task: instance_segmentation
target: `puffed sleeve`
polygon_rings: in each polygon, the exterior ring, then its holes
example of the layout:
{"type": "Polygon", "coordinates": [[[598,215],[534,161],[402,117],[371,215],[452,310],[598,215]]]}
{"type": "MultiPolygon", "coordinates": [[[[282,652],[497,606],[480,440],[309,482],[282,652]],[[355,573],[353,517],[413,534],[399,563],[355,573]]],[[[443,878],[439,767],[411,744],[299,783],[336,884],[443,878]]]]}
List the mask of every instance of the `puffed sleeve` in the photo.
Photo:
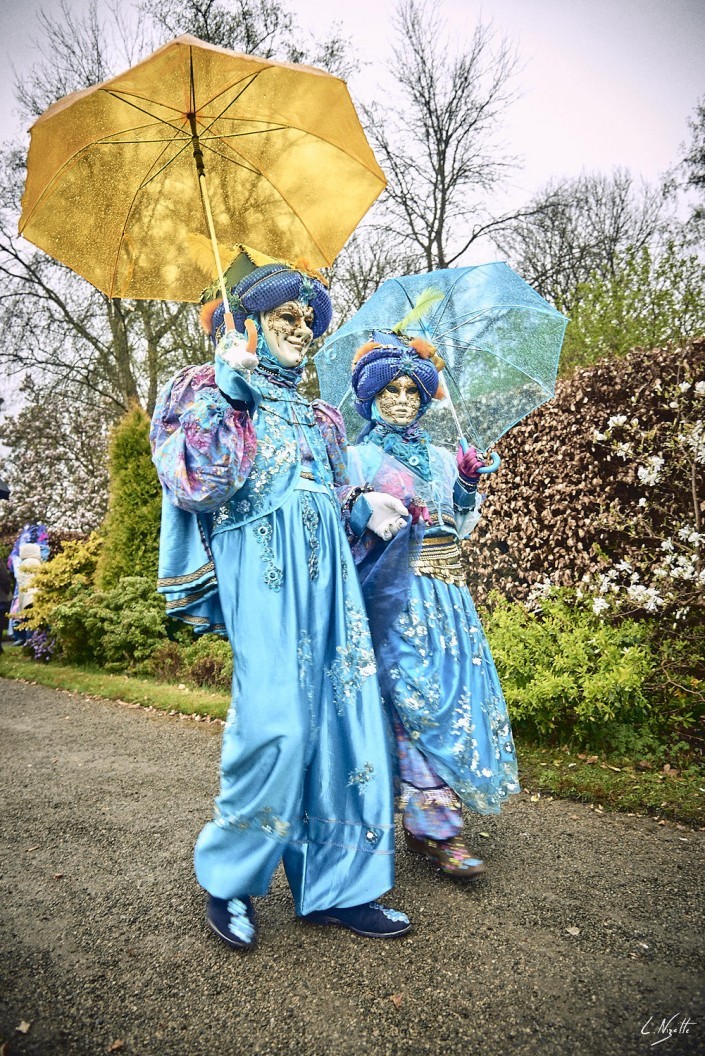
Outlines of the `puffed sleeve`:
{"type": "Polygon", "coordinates": [[[326,445],[328,460],[333,472],[335,487],[341,507],[344,526],[350,538],[356,538],[362,535],[371,515],[371,508],[360,488],[359,482],[350,480],[347,454],[348,448],[345,426],[340,411],[318,398],[312,404],[317,425],[326,445]]]}
{"type": "Polygon", "coordinates": [[[161,391],[153,415],[150,436],[153,458],[159,478],[169,500],[177,507],[190,512],[210,512],[231,498],[247,479],[256,453],[256,436],[247,408],[232,405],[217,385],[213,364],[182,369],[161,391]]]}

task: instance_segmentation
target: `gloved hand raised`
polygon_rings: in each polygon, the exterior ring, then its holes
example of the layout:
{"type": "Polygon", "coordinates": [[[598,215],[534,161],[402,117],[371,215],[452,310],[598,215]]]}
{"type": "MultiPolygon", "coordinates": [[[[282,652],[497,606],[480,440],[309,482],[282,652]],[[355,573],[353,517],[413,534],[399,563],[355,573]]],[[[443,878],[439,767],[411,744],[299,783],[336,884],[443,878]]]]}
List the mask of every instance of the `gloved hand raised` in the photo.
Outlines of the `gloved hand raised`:
{"type": "Polygon", "coordinates": [[[481,475],[478,471],[486,465],[480,458],[475,448],[467,443],[464,439],[461,439],[456,454],[456,461],[461,478],[467,483],[477,485],[481,475]]]}
{"type": "Polygon", "coordinates": [[[239,372],[253,371],[258,365],[259,360],[256,354],[257,340],[257,333],[255,325],[250,319],[245,319],[245,325],[247,333],[245,336],[236,330],[228,330],[220,339],[215,350],[215,355],[230,367],[239,372]]]}
{"type": "Polygon", "coordinates": [[[393,496],[372,491],[365,493],[364,497],[373,511],[367,524],[367,528],[386,541],[391,540],[407,522],[409,514],[403,503],[393,496]]]}

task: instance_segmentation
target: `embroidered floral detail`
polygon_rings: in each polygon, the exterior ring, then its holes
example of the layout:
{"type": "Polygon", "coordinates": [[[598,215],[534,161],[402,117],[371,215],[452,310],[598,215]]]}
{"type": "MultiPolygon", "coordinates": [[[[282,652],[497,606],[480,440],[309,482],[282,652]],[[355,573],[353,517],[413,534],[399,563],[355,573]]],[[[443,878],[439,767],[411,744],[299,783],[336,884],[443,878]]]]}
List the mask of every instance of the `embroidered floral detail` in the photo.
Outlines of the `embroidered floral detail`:
{"type": "Polygon", "coordinates": [[[271,807],[264,807],[254,815],[236,814],[229,814],[222,812],[216,802],[214,822],[217,826],[224,829],[237,829],[243,831],[249,830],[254,831],[258,830],[275,839],[286,840],[290,829],[290,823],[275,814],[271,807]]]}
{"type": "Polygon", "coordinates": [[[368,762],[361,767],[351,772],[348,777],[347,787],[359,786],[360,794],[364,794],[364,787],[375,775],[374,766],[368,762]]]}
{"type": "Polygon", "coordinates": [[[308,567],[310,581],[317,579],[319,572],[319,557],[320,545],[317,535],[320,519],[312,504],[309,491],[302,491],[301,496],[302,516],[308,537],[309,550],[308,567]]]}
{"type": "Polygon", "coordinates": [[[273,536],[273,528],[269,520],[263,519],[253,525],[254,534],[260,548],[262,559],[265,563],[266,567],[263,579],[266,585],[274,591],[279,591],[283,581],[283,570],[276,565],[275,556],[271,544],[273,536]]]}
{"type": "Polygon", "coordinates": [[[312,640],[307,630],[301,630],[297,647],[298,675],[299,687],[304,691],[309,710],[311,736],[313,734],[316,724],[313,684],[311,674],[311,666],[313,661],[312,640]]]}
{"type": "Polygon", "coordinates": [[[346,707],[352,706],[355,702],[360,689],[366,679],[376,672],[376,664],[367,622],[363,612],[357,607],[352,599],[348,597],[345,603],[345,619],[347,644],[336,648],[336,658],[326,672],[333,685],[333,698],[338,715],[342,715],[346,707]]]}
{"type": "Polygon", "coordinates": [[[377,902],[371,902],[370,907],[371,909],[382,912],[385,917],[391,921],[396,922],[409,923],[409,918],[402,912],[384,906],[377,902]]]}
{"type": "Polygon", "coordinates": [[[233,898],[227,903],[227,908],[230,918],[228,925],[229,931],[239,939],[244,942],[251,942],[254,936],[254,927],[248,916],[247,907],[245,903],[239,899],[233,898]]]}
{"type": "Polygon", "coordinates": [[[235,700],[233,699],[229,707],[224,725],[224,732],[235,732],[238,727],[238,715],[235,700]]]}
{"type": "Polygon", "coordinates": [[[417,739],[421,732],[438,727],[438,723],[433,717],[433,712],[437,711],[441,701],[441,687],[438,679],[418,673],[412,677],[401,678],[394,686],[392,692],[393,701],[413,739],[417,739]]]}

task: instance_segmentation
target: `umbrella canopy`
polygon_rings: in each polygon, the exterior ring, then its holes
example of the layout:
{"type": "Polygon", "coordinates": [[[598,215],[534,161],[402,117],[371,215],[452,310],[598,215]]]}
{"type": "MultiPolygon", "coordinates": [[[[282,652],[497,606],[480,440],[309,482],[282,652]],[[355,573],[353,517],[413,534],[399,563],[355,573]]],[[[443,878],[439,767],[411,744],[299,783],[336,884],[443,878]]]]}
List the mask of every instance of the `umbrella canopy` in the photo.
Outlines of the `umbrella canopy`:
{"type": "Polygon", "coordinates": [[[214,241],[228,247],[244,242],[277,259],[305,258],[311,267],[328,266],[386,183],[366,139],[344,82],[322,70],[235,53],[182,35],[118,77],[58,100],[33,125],[19,231],[25,238],[64,263],[111,297],[196,301],[216,269],[208,264],[209,237],[198,173],[204,169],[212,211],[214,241]]]}
{"type": "Polygon", "coordinates": [[[354,410],[350,386],[351,364],[355,351],[372,337],[373,331],[390,330],[408,314],[423,293],[431,289],[439,294],[424,314],[405,326],[403,332],[408,338],[421,337],[433,344],[445,362],[442,380],[449,399],[432,402],[423,423],[436,441],[452,445],[458,440],[457,415],[463,435],[483,451],[492,446],[509,428],[554,395],[558,360],[567,320],[502,261],[476,266],[443,270],[386,280],[356,314],[325,342],[315,359],[322,398],[342,408],[349,434],[354,437],[364,423],[354,410]]]}

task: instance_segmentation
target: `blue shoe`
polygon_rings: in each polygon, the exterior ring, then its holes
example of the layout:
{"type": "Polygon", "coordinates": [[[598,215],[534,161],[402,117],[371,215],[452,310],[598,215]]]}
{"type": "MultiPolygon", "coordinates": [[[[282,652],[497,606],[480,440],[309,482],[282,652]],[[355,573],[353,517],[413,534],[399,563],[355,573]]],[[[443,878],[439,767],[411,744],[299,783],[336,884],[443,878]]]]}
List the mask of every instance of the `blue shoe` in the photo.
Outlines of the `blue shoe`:
{"type": "Polygon", "coordinates": [[[345,908],[333,908],[323,911],[317,911],[304,915],[301,919],[310,923],[324,925],[332,924],[344,927],[360,936],[374,938],[391,938],[406,934],[412,926],[407,916],[402,912],[383,906],[376,901],[358,906],[345,908]]]}
{"type": "Polygon", "coordinates": [[[250,898],[246,896],[242,898],[220,899],[208,894],[206,913],[207,922],[212,931],[228,945],[238,949],[249,949],[255,945],[257,933],[254,909],[250,898]]]}

